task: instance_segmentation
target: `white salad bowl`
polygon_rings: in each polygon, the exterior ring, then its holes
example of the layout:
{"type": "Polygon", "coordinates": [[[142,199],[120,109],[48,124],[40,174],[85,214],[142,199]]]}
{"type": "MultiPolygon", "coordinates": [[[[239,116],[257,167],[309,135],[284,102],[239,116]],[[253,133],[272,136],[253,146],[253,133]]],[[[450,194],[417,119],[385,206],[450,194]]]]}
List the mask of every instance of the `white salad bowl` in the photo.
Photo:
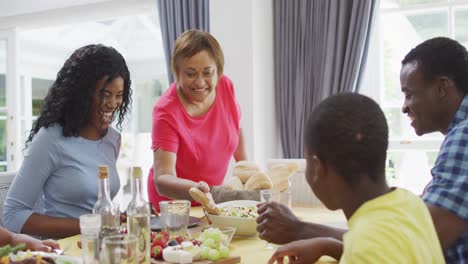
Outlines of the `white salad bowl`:
{"type": "MultiPolygon", "coordinates": [[[[257,234],[256,228],[257,224],[256,222],[256,218],[251,218],[232,216],[227,216],[208,214],[208,217],[214,227],[232,227],[236,228],[235,236],[252,236],[257,234]]],[[[228,206],[234,205],[239,206],[254,206],[256,210],[256,204],[260,202],[257,201],[249,200],[235,200],[218,204],[218,207],[222,208],[228,206]]]]}

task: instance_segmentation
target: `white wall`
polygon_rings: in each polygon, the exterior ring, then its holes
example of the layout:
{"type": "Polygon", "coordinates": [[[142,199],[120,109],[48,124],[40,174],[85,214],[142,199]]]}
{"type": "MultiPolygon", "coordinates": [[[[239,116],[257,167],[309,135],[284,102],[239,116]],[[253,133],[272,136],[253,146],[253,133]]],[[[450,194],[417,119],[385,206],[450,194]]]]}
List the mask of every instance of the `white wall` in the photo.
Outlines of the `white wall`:
{"type": "Polygon", "coordinates": [[[17,27],[23,29],[32,29],[44,27],[49,27],[51,23],[59,25],[74,23],[99,19],[107,19],[114,18],[123,14],[128,15],[145,13],[149,10],[155,10],[155,0],[65,0],[14,0],[0,0],[0,29],[17,27]],[[10,6],[10,2],[16,3],[10,6]],[[131,8],[129,8],[129,2],[131,2],[131,8]]]}
{"type": "Polygon", "coordinates": [[[33,13],[53,9],[63,8],[68,7],[75,6],[92,3],[99,2],[110,1],[108,0],[53,0],[39,0],[41,1],[33,0],[2,0],[0,3],[0,16],[11,16],[21,14],[33,13]]]}
{"type": "Polygon", "coordinates": [[[236,88],[237,95],[242,111],[242,126],[244,133],[246,150],[249,159],[257,162],[264,167],[268,158],[279,158],[280,151],[278,141],[277,131],[274,120],[274,86],[273,63],[273,33],[272,0],[239,0],[233,1],[227,0],[210,1],[210,31],[216,37],[223,49],[225,56],[225,72],[233,81],[236,88]]]}

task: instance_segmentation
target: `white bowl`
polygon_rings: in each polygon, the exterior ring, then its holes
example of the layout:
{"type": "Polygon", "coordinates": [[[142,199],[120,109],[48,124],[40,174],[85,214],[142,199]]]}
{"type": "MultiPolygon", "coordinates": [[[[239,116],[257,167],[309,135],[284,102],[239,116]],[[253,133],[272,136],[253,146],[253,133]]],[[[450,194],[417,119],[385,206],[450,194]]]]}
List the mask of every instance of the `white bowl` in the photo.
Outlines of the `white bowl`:
{"type": "MultiPolygon", "coordinates": [[[[252,236],[257,234],[256,228],[257,224],[255,218],[246,218],[240,217],[224,216],[208,214],[208,216],[213,226],[218,227],[235,227],[236,229],[235,236],[252,236]]],[[[220,208],[231,205],[250,206],[256,206],[256,204],[260,202],[257,201],[249,200],[236,200],[217,204],[220,208]]]]}

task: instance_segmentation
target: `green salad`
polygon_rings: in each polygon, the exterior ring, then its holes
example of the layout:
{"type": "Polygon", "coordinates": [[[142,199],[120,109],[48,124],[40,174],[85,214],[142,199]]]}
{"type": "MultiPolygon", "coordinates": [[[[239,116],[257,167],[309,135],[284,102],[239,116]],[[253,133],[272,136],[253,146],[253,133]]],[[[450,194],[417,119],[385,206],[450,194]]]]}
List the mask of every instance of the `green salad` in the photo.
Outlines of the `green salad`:
{"type": "Polygon", "coordinates": [[[248,206],[234,205],[230,205],[221,208],[221,215],[224,216],[236,217],[249,218],[257,218],[258,214],[255,206],[248,206]]]}

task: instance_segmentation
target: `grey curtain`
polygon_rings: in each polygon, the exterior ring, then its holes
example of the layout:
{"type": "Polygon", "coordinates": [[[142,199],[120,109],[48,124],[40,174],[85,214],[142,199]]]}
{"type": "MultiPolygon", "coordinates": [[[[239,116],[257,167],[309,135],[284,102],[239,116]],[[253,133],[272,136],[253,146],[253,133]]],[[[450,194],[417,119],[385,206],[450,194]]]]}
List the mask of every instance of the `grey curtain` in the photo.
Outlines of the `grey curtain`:
{"type": "Polygon", "coordinates": [[[276,119],[279,127],[284,158],[299,158],[303,156],[303,133],[305,120],[312,110],[322,99],[339,92],[357,92],[363,76],[373,19],[378,5],[378,0],[274,0],[273,4],[274,34],[274,55],[276,119]]]}
{"type": "Polygon", "coordinates": [[[174,79],[171,71],[170,62],[174,43],[178,36],[185,31],[191,29],[197,29],[205,31],[209,31],[209,0],[157,0],[158,9],[164,50],[168,75],[169,83],[173,83],[174,79]]]}

